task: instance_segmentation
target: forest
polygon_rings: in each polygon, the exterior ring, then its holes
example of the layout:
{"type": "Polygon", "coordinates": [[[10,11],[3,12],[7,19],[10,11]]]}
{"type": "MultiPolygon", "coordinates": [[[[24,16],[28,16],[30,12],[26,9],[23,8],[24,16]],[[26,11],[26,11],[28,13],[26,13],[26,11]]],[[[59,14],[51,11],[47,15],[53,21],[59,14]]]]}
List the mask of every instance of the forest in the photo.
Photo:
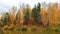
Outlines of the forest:
{"type": "Polygon", "coordinates": [[[39,2],[36,6],[35,4],[33,8],[32,8],[27,4],[25,7],[24,4],[22,8],[21,6],[18,10],[16,7],[12,7],[10,11],[9,9],[9,12],[3,12],[0,20],[0,30],[15,30],[19,28],[23,30],[21,31],[24,31],[28,29],[30,31],[31,28],[34,32],[37,28],[37,32],[39,29],[40,31],[45,30],[56,30],[56,31],[60,30],[60,7],[58,7],[59,4],[58,3],[54,3],[50,6],[47,7],[47,9],[42,8],[40,3],[39,2]]]}

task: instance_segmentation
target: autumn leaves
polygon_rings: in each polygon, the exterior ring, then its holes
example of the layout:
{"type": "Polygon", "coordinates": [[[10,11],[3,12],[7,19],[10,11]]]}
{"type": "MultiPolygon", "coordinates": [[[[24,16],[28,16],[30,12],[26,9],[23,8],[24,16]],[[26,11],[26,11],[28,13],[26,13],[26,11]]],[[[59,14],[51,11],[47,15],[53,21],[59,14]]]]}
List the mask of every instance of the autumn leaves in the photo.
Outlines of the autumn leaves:
{"type": "Polygon", "coordinates": [[[60,14],[59,16],[60,12],[60,8],[59,8],[57,3],[55,3],[51,6],[48,6],[47,10],[42,8],[41,9],[41,4],[39,2],[37,5],[32,8],[34,9],[31,9],[31,6],[30,8],[28,4],[27,7],[23,6],[23,7],[18,9],[18,11],[14,6],[12,9],[9,13],[7,12],[4,14],[3,12],[1,19],[1,25],[2,23],[4,27],[6,25],[18,27],[26,25],[29,27],[34,26],[32,25],[43,26],[41,27],[45,26],[46,28],[46,26],[50,28],[53,27],[54,27],[59,24],[60,24],[60,14]]]}

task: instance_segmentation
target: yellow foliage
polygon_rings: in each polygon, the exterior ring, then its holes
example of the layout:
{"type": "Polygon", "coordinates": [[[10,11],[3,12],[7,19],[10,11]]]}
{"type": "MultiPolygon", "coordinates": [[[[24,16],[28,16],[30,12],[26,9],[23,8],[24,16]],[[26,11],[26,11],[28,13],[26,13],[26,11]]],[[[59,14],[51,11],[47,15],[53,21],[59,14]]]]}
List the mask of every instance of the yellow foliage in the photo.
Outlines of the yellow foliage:
{"type": "Polygon", "coordinates": [[[46,10],[42,9],[41,10],[40,15],[41,13],[41,19],[43,23],[47,23],[47,18],[48,20],[47,16],[48,18],[48,14],[46,10]]]}

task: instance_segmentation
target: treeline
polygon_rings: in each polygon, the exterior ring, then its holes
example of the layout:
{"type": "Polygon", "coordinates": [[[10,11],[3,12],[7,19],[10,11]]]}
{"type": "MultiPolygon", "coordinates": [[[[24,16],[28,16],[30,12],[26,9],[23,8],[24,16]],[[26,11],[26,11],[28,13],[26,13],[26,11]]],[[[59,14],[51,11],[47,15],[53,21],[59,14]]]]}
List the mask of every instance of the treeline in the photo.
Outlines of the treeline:
{"type": "Polygon", "coordinates": [[[0,26],[2,27],[6,26],[5,25],[18,27],[26,25],[26,26],[31,27],[35,25],[38,26],[40,26],[48,28],[55,28],[59,26],[60,24],[60,8],[58,7],[58,3],[54,3],[52,6],[48,6],[47,10],[42,8],[41,9],[41,4],[39,3],[36,5],[31,9],[32,8],[28,5],[24,6],[21,8],[20,7],[17,11],[16,7],[14,7],[8,12],[3,13],[0,20],[0,26]]]}

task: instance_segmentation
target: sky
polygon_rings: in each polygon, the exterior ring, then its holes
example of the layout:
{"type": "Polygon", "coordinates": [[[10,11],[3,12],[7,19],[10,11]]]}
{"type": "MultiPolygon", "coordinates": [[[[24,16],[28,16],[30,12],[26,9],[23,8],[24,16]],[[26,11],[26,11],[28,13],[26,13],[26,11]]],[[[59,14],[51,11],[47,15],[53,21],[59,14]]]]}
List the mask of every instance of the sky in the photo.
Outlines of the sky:
{"type": "Polygon", "coordinates": [[[3,11],[7,11],[13,7],[14,6],[18,8],[20,5],[20,4],[24,3],[25,4],[29,4],[31,8],[32,7],[33,7],[35,3],[36,5],[39,1],[41,3],[42,2],[46,2],[47,3],[52,2],[50,3],[58,2],[59,4],[60,0],[0,0],[0,13],[3,11]]]}

